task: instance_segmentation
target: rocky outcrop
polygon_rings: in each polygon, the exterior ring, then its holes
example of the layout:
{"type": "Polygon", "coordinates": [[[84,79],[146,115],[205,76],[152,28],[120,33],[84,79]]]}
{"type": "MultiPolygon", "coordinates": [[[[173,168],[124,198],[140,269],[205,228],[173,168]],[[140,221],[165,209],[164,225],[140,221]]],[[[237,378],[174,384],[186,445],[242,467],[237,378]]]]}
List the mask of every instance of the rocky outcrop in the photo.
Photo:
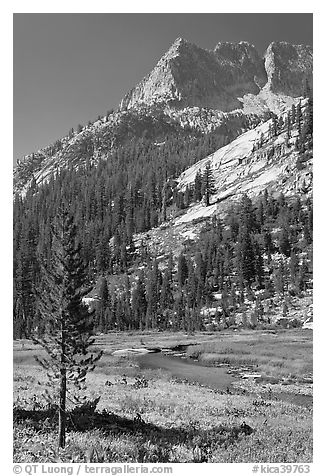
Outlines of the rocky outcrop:
{"type": "Polygon", "coordinates": [[[51,145],[18,161],[14,173],[14,190],[18,193],[25,193],[33,179],[38,184],[45,183],[56,171],[69,166],[79,166],[89,161],[96,162],[131,140],[144,137],[155,142],[163,141],[164,137],[173,135],[187,139],[214,131],[215,136],[219,136],[219,146],[223,146],[244,132],[270,117],[272,113],[279,114],[298,102],[297,96],[301,96],[306,79],[312,87],[312,50],[311,46],[293,45],[284,42],[272,43],[267,49],[264,59],[260,57],[254,46],[244,41],[238,43],[222,42],[217,44],[214,50],[206,50],[188,42],[182,38],[178,38],[149,74],[125,96],[121,103],[119,110],[83,128],[81,132],[62,138],[51,145]]]}
{"type": "Polygon", "coordinates": [[[234,110],[242,105],[237,97],[248,93],[258,94],[261,86],[265,84],[267,80],[263,62],[254,47],[248,43],[242,41],[238,44],[226,43],[219,43],[213,51],[208,51],[186,41],[179,37],[164,56],[159,61],[153,71],[125,96],[120,105],[120,109],[129,109],[133,107],[142,105],[165,104],[178,108],[199,106],[224,111],[234,110]]]}
{"type": "Polygon", "coordinates": [[[235,85],[242,97],[242,91],[257,93],[266,84],[267,78],[262,58],[260,58],[255,47],[247,42],[241,41],[240,43],[222,42],[218,43],[214,50],[214,53],[218,62],[226,71],[230,75],[227,82],[225,81],[224,87],[233,91],[235,85]]]}
{"type": "Polygon", "coordinates": [[[230,111],[242,107],[243,100],[238,100],[247,95],[259,95],[262,89],[266,89],[273,93],[293,97],[301,96],[306,78],[312,86],[312,47],[302,45],[294,45],[284,42],[274,42],[270,44],[262,59],[253,45],[243,41],[239,43],[221,42],[211,51],[203,49],[179,37],[167,52],[159,61],[150,74],[145,77],[142,81],[125,96],[120,105],[121,110],[141,106],[166,105],[178,109],[186,107],[197,107],[215,109],[222,111],[230,111]]]}
{"type": "MultiPolygon", "coordinates": [[[[288,135],[285,120],[291,109],[282,115],[281,127],[276,136],[270,134],[273,118],[265,122],[239,136],[234,140],[207,157],[197,162],[182,173],[178,180],[178,190],[184,192],[188,188],[193,187],[198,173],[203,174],[209,163],[211,170],[211,176],[214,181],[215,194],[211,198],[211,205],[206,207],[206,203],[195,203],[182,215],[178,216],[175,223],[179,225],[210,216],[228,207],[231,202],[237,202],[244,193],[256,197],[267,188],[271,194],[278,196],[281,192],[286,196],[312,196],[312,171],[313,161],[312,150],[306,151],[303,155],[296,146],[298,131],[297,126],[293,127],[288,135]]],[[[308,99],[301,102],[302,117],[307,117],[308,99]]]]}
{"type": "Polygon", "coordinates": [[[311,88],[312,86],[313,58],[312,48],[307,45],[294,45],[284,42],[273,42],[268,47],[265,54],[265,67],[268,79],[267,84],[268,88],[273,92],[279,94],[283,94],[294,97],[301,96],[307,80],[311,88]]]}

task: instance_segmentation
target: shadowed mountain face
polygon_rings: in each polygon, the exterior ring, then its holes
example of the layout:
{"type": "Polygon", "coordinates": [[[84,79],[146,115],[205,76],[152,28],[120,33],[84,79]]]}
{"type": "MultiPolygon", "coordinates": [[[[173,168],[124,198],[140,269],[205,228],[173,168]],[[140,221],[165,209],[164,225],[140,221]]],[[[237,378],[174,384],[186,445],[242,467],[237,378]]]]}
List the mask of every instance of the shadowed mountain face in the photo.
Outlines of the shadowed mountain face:
{"type": "Polygon", "coordinates": [[[179,37],[167,52],[159,61],[151,73],[145,77],[142,81],[125,96],[120,105],[120,109],[128,109],[142,105],[150,105],[163,103],[175,108],[191,107],[195,106],[228,111],[241,107],[240,98],[247,94],[257,95],[265,85],[273,92],[293,96],[301,96],[305,78],[311,83],[312,79],[312,50],[310,46],[292,45],[283,42],[271,44],[266,51],[264,59],[260,57],[254,46],[246,42],[234,43],[225,42],[217,44],[213,51],[208,51],[186,41],[179,37]]]}
{"type": "Polygon", "coordinates": [[[197,106],[228,111],[240,107],[237,97],[249,93],[258,94],[260,86],[266,83],[267,79],[262,60],[253,46],[244,42],[238,44],[226,43],[219,43],[213,51],[208,51],[179,38],[174,43],[168,51],[160,60],[151,73],[144,78],[142,82],[129,92],[121,102],[121,109],[130,108],[142,104],[167,103],[171,106],[178,107],[197,106]]]}
{"type": "Polygon", "coordinates": [[[312,47],[305,45],[294,45],[284,42],[273,42],[268,47],[265,54],[265,66],[268,77],[268,85],[272,92],[295,97],[302,95],[302,87],[307,80],[312,88],[312,80],[313,58],[312,47]]]}

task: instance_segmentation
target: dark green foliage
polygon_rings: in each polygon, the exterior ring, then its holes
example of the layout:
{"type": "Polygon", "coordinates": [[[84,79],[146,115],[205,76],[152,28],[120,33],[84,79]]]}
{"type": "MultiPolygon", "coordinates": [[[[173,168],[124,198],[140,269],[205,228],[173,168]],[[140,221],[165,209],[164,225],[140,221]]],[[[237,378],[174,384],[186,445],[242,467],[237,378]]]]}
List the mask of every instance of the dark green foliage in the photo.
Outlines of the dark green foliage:
{"type": "Polygon", "coordinates": [[[286,117],[285,123],[286,135],[286,145],[289,146],[289,142],[291,138],[291,117],[290,112],[289,112],[286,117]]]}
{"type": "Polygon", "coordinates": [[[95,313],[96,313],[95,325],[98,330],[102,332],[106,331],[106,314],[108,310],[110,303],[110,299],[107,282],[106,278],[102,278],[100,284],[98,296],[99,300],[97,304],[95,313]]]}
{"type": "Polygon", "coordinates": [[[132,293],[131,302],[131,308],[136,321],[139,323],[139,329],[142,330],[149,327],[146,318],[147,303],[145,290],[144,275],[142,271],[138,277],[136,285],[132,293]]]}
{"type": "Polygon", "coordinates": [[[275,117],[273,117],[272,122],[271,133],[271,137],[276,137],[278,132],[278,127],[277,118],[275,117]]]}
{"type": "Polygon", "coordinates": [[[200,201],[202,198],[202,176],[200,170],[199,170],[196,175],[195,178],[194,187],[194,191],[195,201],[200,201]]]}
{"type": "Polygon", "coordinates": [[[157,328],[158,322],[159,305],[160,301],[160,295],[162,283],[162,278],[161,273],[158,268],[158,264],[156,259],[154,259],[151,268],[148,272],[147,282],[146,287],[146,298],[147,302],[146,319],[146,328],[157,328]]]}
{"type": "Polygon", "coordinates": [[[264,262],[260,245],[257,241],[254,245],[255,261],[254,260],[255,268],[255,274],[256,282],[260,290],[263,286],[264,276],[264,262]]]}
{"type": "MultiPolygon", "coordinates": [[[[266,192],[254,203],[245,195],[239,204],[232,207],[224,220],[214,218],[202,233],[199,242],[187,248],[174,260],[170,254],[164,270],[160,271],[158,261],[143,244],[137,249],[129,242],[124,228],[120,226],[111,239],[107,238],[106,242],[97,241],[98,249],[105,246],[109,260],[104,276],[100,278],[97,288],[98,300],[94,322],[97,331],[158,328],[190,331],[202,327],[202,319],[198,310],[204,305],[214,305],[213,292],[223,293],[222,320],[232,323],[232,313],[243,301],[245,294],[252,293],[251,289],[262,289],[267,297],[277,293],[283,295],[290,285],[300,292],[310,286],[311,271],[305,260],[301,265],[297,258],[301,250],[311,246],[312,234],[312,202],[301,200],[288,201],[282,194],[276,200],[266,192]],[[272,254],[277,250],[287,259],[291,256],[289,270],[286,265],[272,263],[272,254]],[[146,267],[136,276],[127,277],[125,269],[142,262],[146,267]],[[122,286],[118,289],[108,284],[117,273],[125,276],[122,286]],[[281,231],[271,231],[280,227],[281,231]],[[120,253],[123,248],[125,257],[120,253]]],[[[17,316],[23,316],[22,302],[16,289],[15,328],[16,335],[23,332],[25,321],[17,316]]],[[[88,279],[94,279],[92,259],[98,260],[98,254],[93,255],[90,243],[83,253],[88,279]]],[[[31,328],[38,329],[42,335],[46,329],[35,312],[31,328]]],[[[83,232],[80,239],[82,248],[96,231],[88,233],[83,232]]]]}
{"type": "Polygon", "coordinates": [[[42,268],[38,297],[39,311],[46,331],[42,337],[34,336],[34,341],[42,346],[48,354],[48,358],[37,358],[38,362],[45,368],[51,380],[59,394],[57,402],[59,411],[59,447],[65,447],[66,409],[67,387],[71,383],[80,389],[85,380],[87,372],[93,369],[97,360],[101,357],[101,353],[89,355],[89,348],[93,343],[93,323],[87,308],[81,300],[86,293],[86,267],[81,257],[81,247],[76,242],[77,232],[71,216],[62,206],[54,223],[52,230],[52,238],[51,257],[49,261],[41,257],[40,261],[42,268]]]}
{"type": "Polygon", "coordinates": [[[202,178],[202,194],[205,198],[205,205],[208,206],[210,205],[210,201],[211,195],[213,195],[215,191],[213,174],[210,161],[209,161],[205,167],[204,172],[202,178]]]}
{"type": "Polygon", "coordinates": [[[244,281],[246,283],[250,286],[253,282],[255,277],[255,255],[254,246],[253,242],[252,237],[247,227],[244,226],[240,228],[238,239],[237,262],[239,274],[244,281]]]}
{"type": "Polygon", "coordinates": [[[279,248],[281,252],[282,253],[286,256],[289,257],[291,253],[291,245],[289,237],[289,232],[287,228],[285,227],[281,230],[279,238],[279,248]]]}
{"type": "Polygon", "coordinates": [[[169,269],[168,268],[164,271],[163,275],[163,279],[161,291],[160,296],[160,305],[162,312],[162,316],[166,315],[166,310],[172,308],[173,304],[172,282],[172,277],[171,277],[169,269]]]}
{"type": "Polygon", "coordinates": [[[292,104],[291,111],[291,120],[293,126],[296,122],[296,108],[294,104],[292,104]]]}
{"type": "Polygon", "coordinates": [[[183,253],[179,254],[177,273],[179,286],[182,288],[183,284],[184,285],[187,278],[188,272],[188,268],[186,259],[183,253]]]}
{"type": "Polygon", "coordinates": [[[264,233],[263,237],[264,243],[264,247],[266,254],[267,252],[268,257],[270,257],[274,249],[273,240],[272,241],[272,236],[269,230],[267,229],[264,233]]]}
{"type": "MultiPolygon", "coordinates": [[[[14,337],[27,337],[32,333],[43,335],[47,328],[39,314],[36,292],[40,282],[41,273],[38,253],[46,264],[51,258],[51,225],[62,201],[68,203],[76,225],[76,237],[88,279],[101,295],[99,277],[105,277],[109,289],[107,302],[100,299],[94,322],[96,331],[105,332],[110,329],[167,328],[171,326],[187,327],[187,319],[198,326],[200,306],[211,304],[213,292],[231,291],[231,283],[236,283],[241,296],[251,287],[265,288],[266,292],[275,292],[273,279],[268,279],[266,265],[270,266],[270,277],[275,276],[275,265],[271,263],[273,252],[278,251],[288,259],[292,252],[299,256],[302,251],[308,250],[307,266],[310,267],[310,253],[312,241],[312,204],[308,199],[306,203],[291,202],[280,196],[277,200],[266,192],[254,202],[246,194],[239,205],[233,206],[222,220],[214,220],[203,233],[198,245],[189,244],[179,259],[179,263],[170,261],[167,270],[162,269],[150,250],[142,243],[136,248],[133,238],[136,233],[144,232],[160,224],[176,207],[183,208],[204,198],[206,205],[211,205],[211,197],[214,192],[211,165],[196,175],[194,185],[178,192],[173,179],[192,163],[205,157],[222,145],[220,136],[214,133],[203,136],[196,134],[189,136],[188,140],[174,133],[159,138],[163,141],[158,145],[150,138],[130,138],[113,152],[102,149],[103,159],[95,165],[93,161],[94,150],[98,146],[87,130],[71,144],[71,156],[85,159],[82,166],[61,171],[46,184],[37,185],[35,179],[24,199],[16,195],[14,203],[14,337]],[[135,272],[140,264],[143,268],[142,283],[135,287],[135,272]],[[183,315],[178,319],[173,317],[180,308],[183,315]],[[115,284],[115,277],[124,282],[123,286],[115,284]],[[129,283],[123,280],[128,274],[129,283]]],[[[307,106],[294,107],[284,124],[274,119],[274,133],[287,132],[289,141],[295,134],[301,126],[301,137],[297,139],[300,166],[304,167],[311,156],[312,132],[312,100],[307,106]]],[[[306,289],[312,273],[299,263],[299,289],[306,289]]],[[[52,150],[60,150],[63,141],[57,141],[52,150]]],[[[102,147],[105,142],[104,137],[100,141],[102,147]]]]}

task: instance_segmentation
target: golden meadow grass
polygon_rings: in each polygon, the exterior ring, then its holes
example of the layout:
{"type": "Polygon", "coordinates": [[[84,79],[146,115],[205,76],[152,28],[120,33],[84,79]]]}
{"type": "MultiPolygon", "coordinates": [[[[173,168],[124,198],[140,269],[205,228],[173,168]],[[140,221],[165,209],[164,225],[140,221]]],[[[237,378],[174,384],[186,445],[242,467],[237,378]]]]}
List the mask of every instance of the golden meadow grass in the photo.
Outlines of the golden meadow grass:
{"type": "MultiPolygon", "coordinates": [[[[111,349],[139,346],[139,340],[168,347],[170,336],[141,336],[137,334],[124,340],[124,336],[101,336],[106,352],[103,360],[94,373],[88,374],[86,396],[88,401],[101,397],[94,416],[83,415],[69,427],[67,447],[63,450],[57,450],[55,418],[36,421],[32,409],[42,407],[42,392],[46,385],[46,377],[43,371],[35,362],[32,354],[38,351],[32,346],[15,344],[14,399],[16,406],[31,410],[31,418],[16,419],[14,431],[14,462],[47,462],[52,461],[75,462],[89,460],[103,462],[312,462],[312,409],[269,398],[267,393],[259,392],[259,385],[253,384],[250,393],[228,393],[178,381],[167,372],[138,368],[136,359],[108,355],[111,349]],[[255,431],[247,435],[239,430],[243,421],[255,431]],[[137,386],[140,376],[145,379],[147,386],[137,386]],[[142,419],[140,425],[133,422],[138,413],[142,419]],[[92,456],[88,455],[93,448],[92,456]]],[[[284,361],[284,370],[299,378],[305,365],[309,373],[311,369],[311,333],[286,331],[281,333],[278,346],[275,336],[260,333],[203,335],[187,337],[181,335],[171,338],[172,345],[188,340],[203,343],[188,350],[190,354],[196,350],[198,358],[206,354],[229,356],[241,360],[241,348],[244,352],[243,358],[254,359],[257,366],[267,366],[265,359],[269,358],[268,371],[277,375],[280,368],[275,362],[284,361]]],[[[284,391],[294,391],[288,386],[283,386],[284,391]]]]}

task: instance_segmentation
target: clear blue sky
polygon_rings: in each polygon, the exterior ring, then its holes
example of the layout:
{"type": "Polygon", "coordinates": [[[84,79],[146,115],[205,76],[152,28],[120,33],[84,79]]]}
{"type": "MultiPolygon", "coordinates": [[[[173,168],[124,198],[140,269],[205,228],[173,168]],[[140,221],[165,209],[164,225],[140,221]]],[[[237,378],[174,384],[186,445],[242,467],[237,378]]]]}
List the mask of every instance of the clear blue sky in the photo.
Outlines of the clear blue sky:
{"type": "Polygon", "coordinates": [[[176,38],[180,36],[206,49],[211,49],[220,41],[239,41],[244,40],[254,43],[261,55],[271,41],[285,41],[312,45],[312,14],[221,14],[217,13],[203,14],[182,13],[178,14],[122,14],[104,13],[100,14],[56,13],[45,14],[17,13],[14,17],[13,63],[14,67],[14,160],[49,144],[66,134],[71,127],[76,128],[77,124],[84,124],[118,105],[121,98],[150,71],[176,38]]]}

